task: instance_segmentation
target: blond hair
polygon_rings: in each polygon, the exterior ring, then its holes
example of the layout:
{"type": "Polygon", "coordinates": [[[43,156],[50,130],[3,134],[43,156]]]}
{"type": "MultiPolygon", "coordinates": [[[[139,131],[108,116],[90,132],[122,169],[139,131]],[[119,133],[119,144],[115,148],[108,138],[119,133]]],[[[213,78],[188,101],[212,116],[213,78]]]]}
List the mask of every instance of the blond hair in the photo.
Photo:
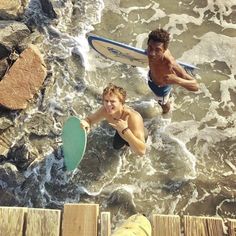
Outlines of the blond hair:
{"type": "Polygon", "coordinates": [[[115,94],[119,99],[122,104],[124,104],[126,99],[126,91],[121,87],[115,85],[111,83],[110,82],[106,88],[104,88],[102,96],[102,97],[104,101],[104,96],[108,94],[115,94]]]}

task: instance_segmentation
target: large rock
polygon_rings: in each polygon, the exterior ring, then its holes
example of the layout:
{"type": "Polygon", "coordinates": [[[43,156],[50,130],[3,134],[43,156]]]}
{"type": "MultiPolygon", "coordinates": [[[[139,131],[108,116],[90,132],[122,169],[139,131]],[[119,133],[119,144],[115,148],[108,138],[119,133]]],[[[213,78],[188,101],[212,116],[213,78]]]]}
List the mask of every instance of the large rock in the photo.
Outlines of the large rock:
{"type": "Polygon", "coordinates": [[[20,56],[0,82],[0,105],[4,106],[10,109],[22,109],[26,108],[29,100],[33,98],[34,94],[37,92],[44,81],[47,73],[46,67],[43,59],[37,47],[31,44],[30,47],[24,50],[20,55],[20,56]]]}
{"type": "Polygon", "coordinates": [[[6,71],[7,71],[8,67],[8,63],[6,58],[1,60],[0,61],[0,78],[2,78],[4,76],[6,71]]]}
{"type": "Polygon", "coordinates": [[[20,204],[19,199],[18,201],[16,194],[15,196],[14,192],[8,189],[0,189],[0,205],[3,206],[19,206],[20,204]]]}
{"type": "Polygon", "coordinates": [[[0,59],[1,59],[8,56],[11,51],[15,48],[26,38],[30,35],[30,31],[27,26],[23,23],[18,22],[14,21],[0,21],[0,59]]]}
{"type": "Polygon", "coordinates": [[[5,163],[0,165],[0,178],[2,182],[2,185],[4,182],[5,187],[9,188],[13,188],[22,184],[25,179],[22,173],[19,172],[15,165],[14,165],[10,163],[5,163]]]}
{"type": "Polygon", "coordinates": [[[53,4],[50,0],[40,0],[40,1],[42,8],[43,12],[50,18],[52,19],[57,18],[57,15],[54,9],[53,4]]]}
{"type": "Polygon", "coordinates": [[[15,140],[15,134],[14,130],[12,133],[12,129],[10,127],[14,125],[12,121],[8,118],[3,115],[4,116],[0,118],[0,154],[0,162],[6,159],[7,154],[10,149],[10,148],[12,145],[13,141],[10,140],[15,140]]]}
{"type": "Polygon", "coordinates": [[[29,0],[1,0],[0,3],[0,19],[20,19],[24,13],[24,11],[26,7],[28,4],[29,0]]]}
{"type": "Polygon", "coordinates": [[[29,165],[39,156],[38,150],[31,145],[26,138],[23,137],[20,141],[19,139],[18,141],[9,151],[7,155],[7,160],[11,162],[16,166],[18,170],[26,170],[29,165]]]}

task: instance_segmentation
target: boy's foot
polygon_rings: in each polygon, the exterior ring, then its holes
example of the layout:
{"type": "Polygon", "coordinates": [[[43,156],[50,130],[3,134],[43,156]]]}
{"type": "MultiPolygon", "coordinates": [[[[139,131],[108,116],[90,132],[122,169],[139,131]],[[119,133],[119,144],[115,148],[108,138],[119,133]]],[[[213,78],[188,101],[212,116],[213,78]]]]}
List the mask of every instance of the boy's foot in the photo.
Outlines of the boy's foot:
{"type": "Polygon", "coordinates": [[[170,108],[170,104],[169,100],[166,104],[162,105],[161,105],[163,112],[161,113],[165,114],[169,112],[170,108]]]}

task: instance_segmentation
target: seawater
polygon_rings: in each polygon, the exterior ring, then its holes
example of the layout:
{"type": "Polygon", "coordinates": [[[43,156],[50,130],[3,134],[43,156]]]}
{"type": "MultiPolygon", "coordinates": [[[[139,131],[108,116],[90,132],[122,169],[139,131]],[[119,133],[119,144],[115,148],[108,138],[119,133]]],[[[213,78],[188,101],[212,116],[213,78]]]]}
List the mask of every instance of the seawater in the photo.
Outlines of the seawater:
{"type": "MultiPolygon", "coordinates": [[[[116,151],[111,148],[113,131],[105,121],[92,129],[88,136],[88,142],[85,156],[78,169],[71,173],[65,171],[64,167],[60,135],[30,139],[30,144],[38,149],[40,155],[22,175],[27,179],[23,186],[16,186],[15,193],[24,206],[62,208],[66,202],[84,202],[99,203],[102,210],[111,211],[114,223],[135,212],[139,212],[150,216],[154,213],[165,214],[182,214],[215,216],[235,218],[236,172],[236,104],[236,2],[232,0],[192,0],[174,1],[100,0],[66,1],[57,8],[59,17],[56,23],[48,19],[40,9],[39,1],[35,0],[31,2],[27,17],[41,29],[44,40],[40,47],[46,61],[50,75],[45,82],[46,87],[44,96],[40,98],[24,112],[24,119],[29,121],[35,113],[49,117],[53,121],[55,130],[60,134],[64,122],[71,114],[82,118],[96,110],[101,104],[101,94],[104,87],[110,82],[125,88],[128,93],[127,104],[133,107],[141,113],[149,133],[147,154],[143,157],[136,156],[128,150],[116,151]],[[138,47],[145,48],[148,33],[159,26],[171,32],[170,50],[177,60],[198,65],[195,76],[201,88],[196,94],[174,85],[171,111],[169,115],[162,115],[161,110],[146,83],[147,69],[137,68],[111,61],[102,57],[89,47],[86,38],[86,33],[92,33],[138,47]],[[33,185],[36,190],[32,193],[29,187],[33,185]]],[[[23,116],[19,114],[16,118],[16,124],[22,131],[20,135],[28,133],[22,125],[23,116]]]]}

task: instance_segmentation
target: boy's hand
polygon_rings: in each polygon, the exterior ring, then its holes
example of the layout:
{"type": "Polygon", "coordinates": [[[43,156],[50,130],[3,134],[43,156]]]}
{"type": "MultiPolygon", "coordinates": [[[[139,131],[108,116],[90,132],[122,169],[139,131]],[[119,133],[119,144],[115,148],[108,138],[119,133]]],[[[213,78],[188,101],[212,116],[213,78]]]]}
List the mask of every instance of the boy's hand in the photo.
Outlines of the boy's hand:
{"type": "Polygon", "coordinates": [[[88,132],[90,131],[90,124],[85,120],[81,120],[80,123],[81,128],[85,129],[87,133],[88,132]]]}
{"type": "Polygon", "coordinates": [[[124,117],[124,120],[120,119],[116,120],[116,122],[114,123],[109,123],[112,127],[116,129],[119,133],[123,132],[121,131],[128,127],[128,119],[129,115],[128,115],[124,117]]]}

